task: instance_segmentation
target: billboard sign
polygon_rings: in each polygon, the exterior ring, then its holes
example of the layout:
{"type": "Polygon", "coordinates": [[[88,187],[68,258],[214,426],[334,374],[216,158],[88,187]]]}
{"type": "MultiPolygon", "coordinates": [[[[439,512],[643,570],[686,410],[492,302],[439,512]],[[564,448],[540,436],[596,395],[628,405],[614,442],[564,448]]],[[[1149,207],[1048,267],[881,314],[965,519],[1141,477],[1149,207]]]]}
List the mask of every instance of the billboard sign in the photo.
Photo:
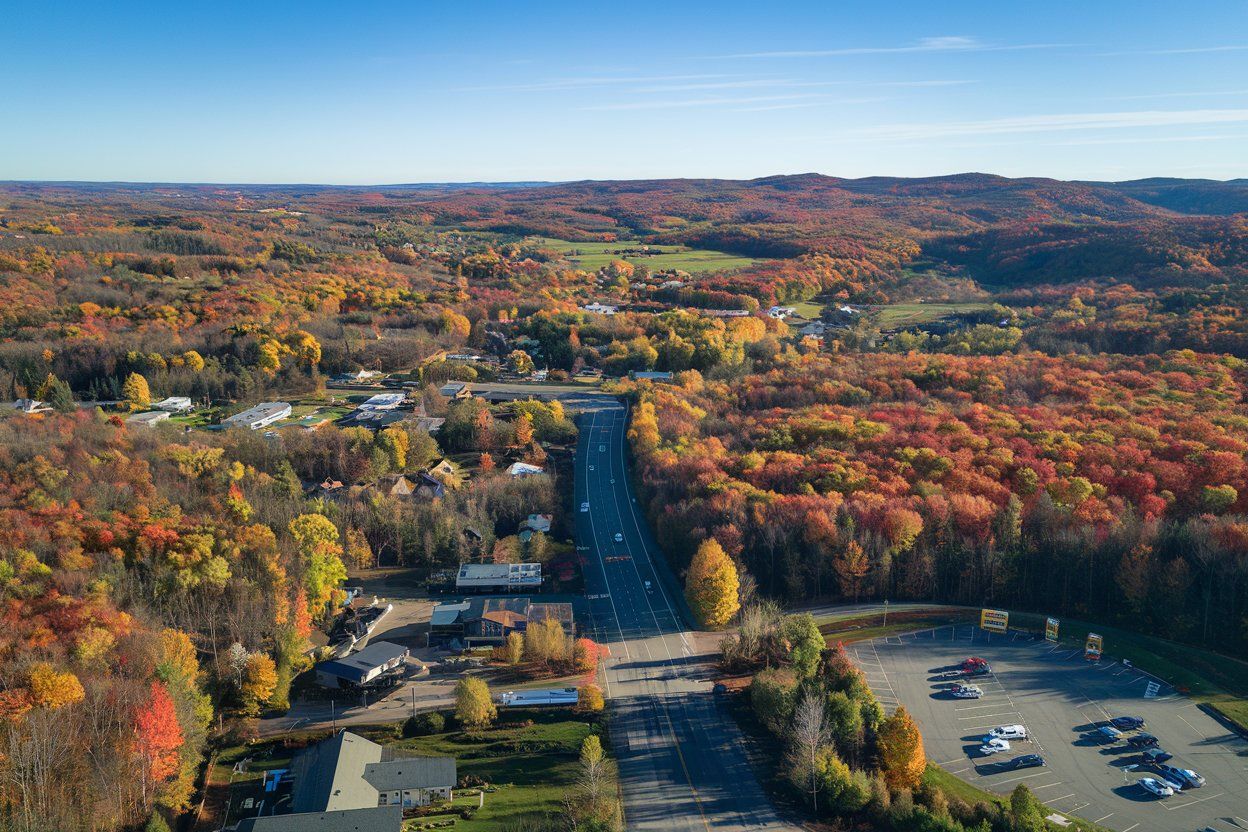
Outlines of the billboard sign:
{"type": "Polygon", "coordinates": [[[1056,643],[1058,641],[1059,627],[1059,619],[1048,617],[1046,621],[1045,634],[1045,640],[1056,643]]]}
{"type": "Polygon", "coordinates": [[[1089,633],[1085,645],[1085,658],[1089,660],[1099,661],[1103,652],[1103,639],[1099,634],[1089,633]]]}
{"type": "Polygon", "coordinates": [[[1009,615],[1008,611],[988,609],[981,609],[980,627],[991,632],[1006,633],[1008,630],[1008,621],[1009,615]]]}

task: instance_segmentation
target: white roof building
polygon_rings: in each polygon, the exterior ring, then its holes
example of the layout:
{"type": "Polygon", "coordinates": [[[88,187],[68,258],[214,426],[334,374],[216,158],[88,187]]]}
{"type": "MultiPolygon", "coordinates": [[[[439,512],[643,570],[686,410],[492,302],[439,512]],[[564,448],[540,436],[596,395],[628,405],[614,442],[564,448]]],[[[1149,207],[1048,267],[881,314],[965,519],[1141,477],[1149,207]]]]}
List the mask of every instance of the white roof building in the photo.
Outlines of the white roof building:
{"type": "Polygon", "coordinates": [[[360,410],[371,410],[375,411],[392,410],[396,408],[404,402],[407,397],[401,393],[381,393],[372,396],[360,405],[360,410]]]}
{"type": "Polygon", "coordinates": [[[515,462],[506,469],[506,473],[513,477],[519,477],[535,475],[544,473],[544,468],[534,465],[522,462],[515,462]]]}
{"type": "Polygon", "coordinates": [[[456,578],[456,589],[463,591],[486,590],[511,590],[530,589],[541,586],[542,580],[541,563],[514,563],[512,564],[462,564],[456,578]]]}
{"type": "Polygon", "coordinates": [[[595,302],[584,306],[580,308],[585,311],[597,314],[610,315],[616,315],[618,311],[618,306],[604,304],[595,302]]]}
{"type": "Polygon", "coordinates": [[[150,427],[162,421],[169,419],[171,415],[169,411],[157,410],[132,414],[125,419],[126,423],[136,425],[150,427]]]}
{"type": "Polygon", "coordinates": [[[157,410],[172,412],[187,412],[193,409],[193,401],[188,397],[169,397],[152,405],[157,410]]]}
{"type": "Polygon", "coordinates": [[[264,402],[240,413],[223,420],[222,425],[226,427],[241,427],[253,430],[258,430],[289,416],[292,411],[292,406],[286,402],[264,402]]]}

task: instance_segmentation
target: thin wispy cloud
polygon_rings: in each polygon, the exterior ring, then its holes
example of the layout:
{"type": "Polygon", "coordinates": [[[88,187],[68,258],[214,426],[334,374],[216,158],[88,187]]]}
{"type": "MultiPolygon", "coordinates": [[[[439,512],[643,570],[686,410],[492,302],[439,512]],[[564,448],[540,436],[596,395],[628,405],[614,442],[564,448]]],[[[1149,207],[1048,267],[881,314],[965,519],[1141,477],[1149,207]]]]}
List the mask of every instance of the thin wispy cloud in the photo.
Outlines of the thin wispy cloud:
{"type": "Polygon", "coordinates": [[[1064,113],[953,122],[905,123],[863,128],[853,132],[854,136],[878,140],[904,140],[937,138],[953,136],[1022,133],[1036,133],[1081,130],[1149,128],[1156,127],[1248,122],[1248,109],[1204,109],[1172,111],[1161,110],[1089,113],[1064,113]]]}
{"type": "Polygon", "coordinates": [[[682,99],[659,99],[640,101],[621,102],[590,105],[580,108],[587,111],[615,111],[712,107],[727,107],[738,108],[744,105],[817,100],[825,104],[855,104],[878,100],[870,98],[834,98],[822,93],[793,94],[758,96],[686,98],[682,99]]]}
{"type": "Polygon", "coordinates": [[[1117,96],[1112,100],[1140,100],[1164,98],[1177,98],[1210,97],[1248,95],[1248,89],[1238,89],[1236,90],[1193,91],[1155,93],[1117,96]]]}
{"type": "Polygon", "coordinates": [[[1227,44],[1223,45],[1212,45],[1192,47],[1128,50],[1100,53],[1100,56],[1151,55],[1176,55],[1248,51],[1248,44],[1227,44]]]}
{"type": "Polygon", "coordinates": [[[693,74],[648,76],[601,76],[561,78],[526,83],[472,86],[456,88],[456,92],[501,91],[542,91],[617,86],[615,85],[697,81],[741,77],[736,74],[712,73],[693,74]]]}
{"type": "Polygon", "coordinates": [[[923,38],[912,44],[892,46],[848,47],[825,49],[765,51],[720,55],[712,57],[727,59],[808,58],[867,55],[956,52],[990,52],[1061,48],[1072,44],[1048,43],[1018,44],[989,44],[969,36],[941,36],[923,38]]]}
{"type": "Polygon", "coordinates": [[[776,79],[747,79],[704,83],[660,85],[636,89],[632,92],[640,94],[719,89],[775,88],[864,87],[933,87],[956,86],[978,83],[970,80],[945,80],[937,79],[885,81],[809,80],[786,78],[776,79]]]}

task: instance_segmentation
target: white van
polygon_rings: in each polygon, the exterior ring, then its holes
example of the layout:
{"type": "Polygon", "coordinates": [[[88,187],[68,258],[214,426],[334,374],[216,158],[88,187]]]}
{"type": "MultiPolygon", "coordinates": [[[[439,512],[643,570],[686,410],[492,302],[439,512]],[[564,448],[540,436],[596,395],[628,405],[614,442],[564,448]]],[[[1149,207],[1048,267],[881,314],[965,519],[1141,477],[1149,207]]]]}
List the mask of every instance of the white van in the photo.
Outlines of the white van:
{"type": "Polygon", "coordinates": [[[1020,740],[1026,740],[1028,736],[1025,726],[1019,724],[994,727],[984,738],[985,742],[991,739],[1020,740]]]}

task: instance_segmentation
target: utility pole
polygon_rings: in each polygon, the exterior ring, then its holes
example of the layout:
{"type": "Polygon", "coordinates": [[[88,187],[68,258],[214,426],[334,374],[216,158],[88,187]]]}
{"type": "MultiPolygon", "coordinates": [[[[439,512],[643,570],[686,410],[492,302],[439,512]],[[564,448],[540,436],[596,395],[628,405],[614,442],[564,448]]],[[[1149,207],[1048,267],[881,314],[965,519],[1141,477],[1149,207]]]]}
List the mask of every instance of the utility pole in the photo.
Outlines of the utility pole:
{"type": "Polygon", "coordinates": [[[888,599],[884,599],[884,605],[883,626],[886,627],[887,623],[888,607],[889,603],[888,599]]]}
{"type": "Polygon", "coordinates": [[[414,685],[411,689],[411,695],[412,717],[414,718],[416,715],[416,691],[414,685]]]}
{"type": "Polygon", "coordinates": [[[330,701],[331,707],[331,716],[332,730],[335,735],[337,733],[336,722],[336,713],[334,700],[331,697],[330,701]]]}

